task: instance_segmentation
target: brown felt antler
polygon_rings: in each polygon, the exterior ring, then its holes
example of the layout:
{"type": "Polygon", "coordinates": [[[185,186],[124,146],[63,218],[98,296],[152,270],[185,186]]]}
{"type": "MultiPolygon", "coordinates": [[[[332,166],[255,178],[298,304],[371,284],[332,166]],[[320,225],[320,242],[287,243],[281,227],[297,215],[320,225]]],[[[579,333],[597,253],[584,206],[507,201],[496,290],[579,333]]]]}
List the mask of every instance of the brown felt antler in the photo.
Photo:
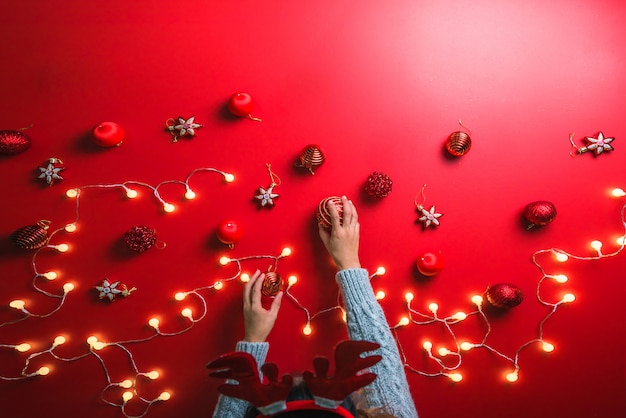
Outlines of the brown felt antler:
{"type": "Polygon", "coordinates": [[[375,380],[376,374],[368,372],[359,374],[363,369],[371,367],[383,358],[378,354],[361,358],[361,354],[378,349],[380,344],[364,341],[343,341],[336,346],[334,355],[335,361],[335,373],[332,378],[328,376],[329,366],[329,360],[324,357],[317,357],[314,361],[315,376],[310,371],[303,372],[303,378],[309,388],[316,398],[341,402],[354,391],[363,387],[375,380]]]}

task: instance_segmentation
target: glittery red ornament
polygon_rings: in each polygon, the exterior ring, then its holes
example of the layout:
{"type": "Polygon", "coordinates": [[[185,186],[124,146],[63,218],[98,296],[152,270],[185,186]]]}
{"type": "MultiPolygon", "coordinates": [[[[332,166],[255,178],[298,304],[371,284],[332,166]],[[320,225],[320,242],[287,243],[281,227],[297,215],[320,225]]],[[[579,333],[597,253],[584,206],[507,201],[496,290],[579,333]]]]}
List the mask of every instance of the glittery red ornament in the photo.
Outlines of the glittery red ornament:
{"type": "Polygon", "coordinates": [[[280,275],[272,271],[267,271],[265,275],[262,285],[261,293],[265,296],[270,297],[274,297],[278,293],[283,290],[284,283],[280,275]]]}
{"type": "Polygon", "coordinates": [[[223,220],[218,226],[216,232],[217,238],[223,243],[228,245],[232,248],[236,242],[237,242],[242,238],[243,234],[243,230],[239,224],[235,221],[231,220],[223,220]]]}
{"type": "Polygon", "coordinates": [[[465,154],[470,151],[471,145],[471,140],[470,136],[466,133],[461,131],[457,131],[450,134],[446,141],[446,149],[452,156],[457,157],[463,156],[465,154]]]}
{"type": "Polygon", "coordinates": [[[326,157],[324,153],[321,148],[317,145],[307,145],[302,151],[299,158],[300,162],[297,166],[306,168],[314,176],[314,169],[320,166],[324,163],[326,157]]]}
{"type": "Polygon", "coordinates": [[[485,293],[487,301],[493,306],[502,309],[508,309],[517,306],[523,301],[524,297],[520,288],[512,284],[506,283],[500,283],[493,286],[488,287],[485,293]]]}
{"type": "Polygon", "coordinates": [[[381,172],[376,171],[371,173],[367,179],[365,185],[365,190],[368,195],[372,197],[377,199],[381,199],[388,196],[392,189],[392,182],[391,178],[387,175],[381,172]]]}
{"type": "Polygon", "coordinates": [[[319,203],[316,213],[316,217],[318,224],[327,230],[330,230],[332,227],[332,218],[327,206],[327,202],[332,202],[335,206],[338,212],[340,217],[340,221],[342,220],[343,210],[343,204],[341,198],[336,196],[332,196],[324,199],[319,203]]]}
{"type": "Polygon", "coordinates": [[[124,235],[124,240],[127,246],[132,250],[138,252],[142,252],[150,248],[155,244],[156,240],[156,233],[154,229],[144,226],[134,226],[127,231],[124,235]]]}
{"type": "Polygon", "coordinates": [[[11,155],[18,154],[27,150],[31,145],[31,140],[29,136],[24,133],[20,131],[14,130],[0,130],[0,154],[11,155]]]}
{"type": "Polygon", "coordinates": [[[528,221],[530,225],[529,227],[545,225],[553,221],[557,214],[556,208],[554,204],[548,201],[536,201],[530,203],[524,208],[523,213],[523,217],[528,221]]]}
{"type": "Polygon", "coordinates": [[[47,231],[49,227],[50,221],[44,220],[39,220],[36,225],[31,225],[23,227],[13,232],[11,236],[11,239],[16,246],[23,249],[37,249],[42,247],[47,244],[48,240],[47,231]]]}

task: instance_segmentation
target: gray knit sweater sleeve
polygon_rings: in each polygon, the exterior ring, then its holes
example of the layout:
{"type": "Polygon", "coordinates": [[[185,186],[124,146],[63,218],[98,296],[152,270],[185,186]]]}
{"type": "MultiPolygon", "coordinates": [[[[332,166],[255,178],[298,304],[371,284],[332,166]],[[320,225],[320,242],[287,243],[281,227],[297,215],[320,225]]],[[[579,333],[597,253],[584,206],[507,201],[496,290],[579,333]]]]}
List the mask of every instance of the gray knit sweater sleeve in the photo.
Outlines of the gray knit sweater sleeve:
{"type": "Polygon", "coordinates": [[[363,269],[347,269],[337,272],[336,279],[343,295],[347,316],[347,324],[350,340],[365,340],[378,343],[381,347],[374,353],[382,355],[382,360],[370,369],[377,374],[376,380],[361,391],[365,408],[374,408],[383,407],[399,418],[418,418],[417,411],[409,390],[407,379],[397,346],[390,330],[385,316],[381,307],[375,298],[367,270],[363,269]]]}
{"type": "MultiPolygon", "coordinates": [[[[214,418],[238,417],[244,417],[247,409],[251,405],[246,401],[229,397],[224,395],[220,395],[215,409],[213,415],[214,418]]],[[[265,362],[269,348],[269,344],[267,342],[257,343],[239,341],[236,346],[236,351],[248,352],[254,357],[259,367],[261,367],[265,362]]]]}

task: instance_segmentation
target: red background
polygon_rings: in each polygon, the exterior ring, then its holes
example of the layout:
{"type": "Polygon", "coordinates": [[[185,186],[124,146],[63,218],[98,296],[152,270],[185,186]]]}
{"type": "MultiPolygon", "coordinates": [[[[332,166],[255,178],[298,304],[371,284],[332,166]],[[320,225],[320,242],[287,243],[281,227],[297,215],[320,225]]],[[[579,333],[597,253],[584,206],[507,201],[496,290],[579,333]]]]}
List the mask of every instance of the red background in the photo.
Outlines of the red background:
{"type": "MultiPolygon", "coordinates": [[[[67,358],[89,352],[85,339],[93,334],[110,343],[152,336],[146,320],[157,315],[164,332],[177,332],[190,323],[179,316],[181,307],[201,308],[192,302],[173,302],[173,293],[212,284],[237,272],[234,266],[218,266],[219,256],[277,255],[288,245],[294,254],[278,263],[279,274],[300,278],[291,291],[311,313],[336,305],[335,274],[319,241],[313,216],[317,203],[328,195],[346,194],[356,202],[362,225],[361,261],[369,270],[385,265],[388,274],[373,280],[374,288],[388,293],[382,302],[392,326],[407,312],[402,295],[410,288],[416,295],[413,308],[426,313],[429,302],[438,302],[441,316],[474,309],[469,297],[500,281],[516,283],[527,295],[523,304],[502,316],[491,315],[490,345],[510,357],[521,344],[537,337],[539,321],[550,311],[534,297],[541,273],[530,261],[534,251],[555,247],[586,258],[595,255],[588,242],[601,239],[606,254],[618,250],[614,239],[625,233],[620,211],[626,200],[609,196],[612,187],[624,187],[626,82],[625,74],[626,4],[621,1],[358,1],[109,1],[105,2],[5,0],[0,4],[2,130],[31,125],[32,148],[19,155],[0,158],[2,201],[0,323],[21,318],[7,303],[22,298],[33,313],[48,313],[57,303],[32,290],[31,252],[16,249],[8,239],[12,231],[46,218],[55,230],[75,219],[75,203],[63,194],[68,188],[133,180],[155,185],[168,180],[183,180],[194,168],[213,167],[236,174],[236,182],[225,185],[218,174],[198,173],[189,182],[199,197],[184,202],[182,185],[164,186],[163,197],[177,205],[175,213],[165,214],[148,189],[139,187],[140,197],[130,202],[121,190],[87,189],[81,195],[77,233],[56,235],[52,243],[68,242],[72,249],[63,255],[44,250],[36,261],[40,270],[55,269],[60,279],[39,285],[56,294],[67,280],[77,286],[60,311],[46,319],[33,318],[0,328],[0,344],[31,343],[31,353],[46,349],[57,334],[69,340],[54,353],[67,358]],[[168,246],[135,256],[124,249],[121,237],[133,225],[150,225],[168,246]],[[538,199],[552,200],[559,214],[552,225],[527,231],[519,218],[523,206],[538,199]],[[107,119],[120,123],[128,134],[121,147],[110,149],[96,147],[89,138],[91,127],[107,119]],[[599,131],[616,138],[612,153],[570,157],[570,131],[578,147],[599,131]],[[473,149],[461,159],[447,158],[442,144],[458,127],[459,119],[472,130],[473,149]],[[430,280],[418,277],[413,264],[419,252],[428,249],[441,250],[447,262],[443,272],[430,280]],[[224,104],[236,90],[253,95],[260,123],[229,116],[224,104]],[[139,288],[129,297],[109,304],[98,301],[94,288],[105,276],[139,288]],[[374,203],[361,192],[366,177],[377,169],[394,179],[392,195],[374,203]],[[293,166],[303,146],[319,143],[327,154],[327,162],[313,176],[293,166]],[[203,124],[195,138],[174,143],[164,128],[166,119],[181,115],[203,124]],[[282,180],[275,208],[262,210],[251,200],[259,186],[268,186],[267,162],[282,180]],[[232,251],[214,239],[215,226],[224,218],[238,219],[246,232],[232,251]],[[422,230],[413,200],[426,183],[426,203],[444,214],[439,228],[422,230]],[[67,167],[63,181],[50,187],[35,178],[35,170],[51,157],[61,158],[67,167]]],[[[520,381],[511,385],[503,379],[512,364],[485,349],[464,354],[461,383],[409,374],[411,389],[421,417],[617,417],[625,408],[623,298],[624,254],[615,257],[557,264],[542,260],[547,270],[569,275],[567,284],[546,283],[541,296],[554,302],[570,291],[578,300],[562,307],[545,324],[544,337],[557,347],[549,356],[534,345],[520,352],[520,381]]],[[[209,416],[217,397],[216,383],[208,379],[204,363],[231,348],[242,336],[241,285],[233,280],[220,291],[202,291],[210,313],[185,334],[127,346],[141,371],[159,370],[162,377],[141,386],[148,399],[167,389],[173,399],[151,406],[148,417],[209,416]]],[[[29,372],[44,364],[53,370],[47,377],[0,383],[3,417],[123,416],[98,398],[107,380],[95,356],[66,363],[45,355],[34,359],[29,372]]],[[[333,344],[346,336],[337,312],[315,318],[311,337],[302,336],[305,313],[286,299],[271,339],[270,358],[284,371],[307,367],[313,354],[328,354],[333,344]]],[[[425,372],[438,370],[420,348],[424,338],[450,347],[451,339],[441,325],[411,326],[398,331],[410,365],[425,372]]],[[[111,346],[101,352],[114,382],[133,376],[125,354],[111,346]]],[[[0,348],[0,376],[18,376],[28,355],[0,348]]],[[[479,342],[486,328],[475,316],[452,328],[461,337],[479,342]]],[[[267,268],[271,259],[244,262],[244,272],[267,268]]]]}

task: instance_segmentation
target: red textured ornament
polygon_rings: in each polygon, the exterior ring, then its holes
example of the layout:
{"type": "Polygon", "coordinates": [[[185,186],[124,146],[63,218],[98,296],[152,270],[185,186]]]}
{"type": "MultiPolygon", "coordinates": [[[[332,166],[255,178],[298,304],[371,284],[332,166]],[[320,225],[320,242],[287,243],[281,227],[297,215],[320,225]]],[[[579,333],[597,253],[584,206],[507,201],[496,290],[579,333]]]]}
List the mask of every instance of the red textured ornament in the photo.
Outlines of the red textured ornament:
{"type": "Polygon", "coordinates": [[[443,269],[444,265],[444,260],[441,254],[441,251],[433,252],[435,251],[430,251],[422,253],[418,257],[416,263],[418,270],[422,275],[430,277],[437,274],[443,269]]]}
{"type": "Polygon", "coordinates": [[[324,199],[319,203],[316,213],[316,217],[318,224],[325,229],[330,231],[332,228],[332,217],[328,209],[327,203],[332,202],[335,206],[339,214],[340,220],[342,222],[343,208],[343,204],[341,198],[336,196],[332,196],[324,199]]]}
{"type": "Polygon", "coordinates": [[[112,147],[121,145],[124,139],[125,135],[124,129],[118,124],[114,122],[103,122],[98,125],[94,127],[92,133],[94,142],[98,145],[104,147],[112,147]]]}
{"type": "Polygon", "coordinates": [[[47,244],[49,238],[47,234],[47,231],[49,227],[50,221],[46,220],[39,220],[36,225],[32,225],[26,226],[15,231],[11,235],[11,241],[18,247],[24,249],[37,249],[42,247],[47,244]]]}
{"type": "Polygon", "coordinates": [[[232,94],[227,103],[229,111],[233,114],[240,117],[247,117],[252,120],[261,122],[261,119],[252,116],[251,114],[254,109],[255,105],[253,100],[250,94],[241,92],[232,94]]]}
{"type": "Polygon", "coordinates": [[[228,245],[232,248],[236,242],[237,242],[242,238],[243,234],[243,230],[237,222],[232,220],[223,220],[218,226],[216,230],[216,234],[218,239],[223,243],[228,245]]]}
{"type": "Polygon", "coordinates": [[[488,302],[494,307],[502,309],[508,309],[516,306],[523,302],[524,297],[520,288],[512,284],[506,283],[500,283],[487,288],[485,295],[488,302]]]}
{"type": "Polygon", "coordinates": [[[392,182],[391,178],[387,175],[381,172],[376,171],[369,175],[367,179],[364,187],[367,194],[372,197],[377,199],[381,199],[388,196],[392,189],[392,182]]]}
{"type": "Polygon", "coordinates": [[[284,286],[284,283],[280,275],[272,271],[267,271],[265,275],[262,285],[261,294],[268,297],[273,297],[283,290],[284,286]]]}
{"type": "Polygon", "coordinates": [[[27,150],[31,145],[31,140],[29,136],[24,133],[20,131],[14,130],[0,130],[0,154],[9,155],[13,155],[21,153],[27,150]]]}
{"type": "Polygon", "coordinates": [[[471,145],[471,140],[470,136],[466,133],[461,131],[456,131],[451,134],[446,141],[446,149],[452,156],[457,157],[463,156],[465,154],[470,151],[471,145]]]}
{"type": "Polygon", "coordinates": [[[523,211],[523,217],[530,223],[529,227],[546,225],[554,220],[557,214],[556,208],[554,204],[548,201],[536,201],[528,204],[523,211]]]}
{"type": "Polygon", "coordinates": [[[124,235],[124,240],[129,249],[138,252],[142,252],[150,248],[155,244],[156,240],[156,233],[154,229],[144,226],[134,226],[127,231],[124,235]]]}
{"type": "Polygon", "coordinates": [[[326,158],[324,153],[318,145],[312,145],[305,146],[300,155],[300,162],[297,166],[306,168],[313,176],[315,174],[314,169],[315,169],[323,164],[326,158]]]}

